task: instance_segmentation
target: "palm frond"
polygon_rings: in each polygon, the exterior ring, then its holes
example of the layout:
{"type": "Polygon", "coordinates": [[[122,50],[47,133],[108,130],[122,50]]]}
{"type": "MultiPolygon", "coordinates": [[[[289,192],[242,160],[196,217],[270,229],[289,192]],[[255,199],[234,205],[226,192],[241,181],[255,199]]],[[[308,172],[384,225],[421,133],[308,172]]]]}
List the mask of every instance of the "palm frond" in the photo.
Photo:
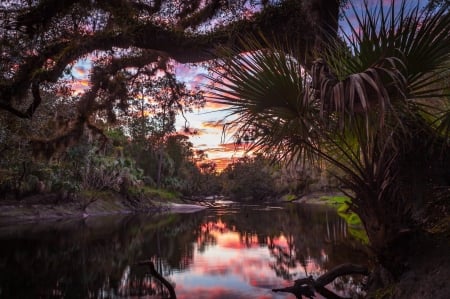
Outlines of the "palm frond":
{"type": "Polygon", "coordinates": [[[318,102],[308,92],[306,88],[306,78],[297,59],[288,53],[278,50],[273,46],[257,44],[256,39],[245,40],[245,44],[249,45],[248,51],[243,54],[231,52],[232,58],[222,60],[220,67],[213,70],[213,75],[209,76],[211,82],[209,86],[212,93],[211,101],[217,103],[231,105],[231,113],[239,116],[235,122],[240,128],[242,132],[252,127],[257,135],[254,147],[261,149],[270,148],[272,153],[282,153],[282,157],[296,157],[303,156],[308,150],[302,142],[294,143],[289,142],[289,137],[295,135],[299,139],[307,140],[311,138],[311,134],[317,127],[317,115],[320,107],[318,102]],[[252,51],[255,47],[261,50],[252,51]]]}
{"type": "MultiPolygon", "coordinates": [[[[334,84],[349,91],[349,95],[338,91],[331,93],[326,90],[319,90],[323,101],[329,101],[337,111],[342,111],[341,107],[347,106],[349,115],[363,112],[368,114],[369,110],[376,109],[382,125],[387,112],[393,115],[392,105],[402,102],[412,106],[416,103],[411,99],[440,97],[448,95],[441,86],[448,84],[448,70],[450,66],[450,15],[443,9],[433,14],[426,14],[420,11],[418,5],[411,7],[403,0],[399,8],[395,8],[394,3],[386,8],[381,1],[379,5],[371,10],[365,1],[362,15],[357,12],[357,8],[352,4],[353,10],[356,16],[356,21],[352,21],[349,17],[345,16],[346,22],[352,33],[344,33],[345,44],[339,40],[332,44],[326,49],[324,59],[327,63],[330,73],[334,75],[334,84]]],[[[322,82],[323,89],[330,88],[335,88],[333,84],[322,82]]]]}

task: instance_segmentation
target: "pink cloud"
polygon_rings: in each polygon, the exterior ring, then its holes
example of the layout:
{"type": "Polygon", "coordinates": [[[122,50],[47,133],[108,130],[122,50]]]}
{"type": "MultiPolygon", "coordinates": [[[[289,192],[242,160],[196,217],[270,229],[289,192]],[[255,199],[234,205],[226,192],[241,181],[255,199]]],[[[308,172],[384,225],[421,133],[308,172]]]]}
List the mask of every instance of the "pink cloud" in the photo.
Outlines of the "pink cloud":
{"type": "Polygon", "coordinates": [[[90,86],[90,81],[87,79],[77,79],[79,80],[75,80],[70,83],[69,81],[69,85],[70,87],[74,92],[74,94],[78,94],[82,93],[87,90],[90,86]]]}
{"type": "Polygon", "coordinates": [[[230,106],[218,103],[212,102],[207,100],[205,104],[204,108],[208,110],[219,110],[229,108],[230,106]]]}
{"type": "Polygon", "coordinates": [[[231,290],[227,288],[219,286],[214,286],[210,287],[205,287],[185,288],[187,289],[181,288],[176,288],[177,294],[177,298],[184,299],[190,299],[194,298],[199,299],[223,299],[240,298],[244,298],[242,294],[238,291],[231,290]]]}

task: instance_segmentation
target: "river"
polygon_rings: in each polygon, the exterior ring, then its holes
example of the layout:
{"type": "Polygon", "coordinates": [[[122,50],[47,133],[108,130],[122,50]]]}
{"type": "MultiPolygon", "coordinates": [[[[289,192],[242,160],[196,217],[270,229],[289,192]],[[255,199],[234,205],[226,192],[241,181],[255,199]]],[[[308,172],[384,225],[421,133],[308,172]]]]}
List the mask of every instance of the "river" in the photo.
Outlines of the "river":
{"type": "MultiPolygon", "coordinates": [[[[148,274],[147,268],[135,264],[143,260],[152,260],[161,274],[174,284],[177,298],[185,299],[296,298],[292,294],[274,293],[270,289],[291,285],[293,280],[310,275],[316,276],[343,262],[365,263],[367,259],[362,246],[350,236],[345,222],[329,207],[317,205],[286,204],[281,206],[234,205],[229,204],[189,214],[138,215],[98,217],[54,222],[42,222],[0,227],[0,298],[158,298],[154,295],[164,293],[165,289],[148,274]]],[[[344,295],[348,291],[348,285],[353,285],[350,280],[331,287],[344,295]]]]}

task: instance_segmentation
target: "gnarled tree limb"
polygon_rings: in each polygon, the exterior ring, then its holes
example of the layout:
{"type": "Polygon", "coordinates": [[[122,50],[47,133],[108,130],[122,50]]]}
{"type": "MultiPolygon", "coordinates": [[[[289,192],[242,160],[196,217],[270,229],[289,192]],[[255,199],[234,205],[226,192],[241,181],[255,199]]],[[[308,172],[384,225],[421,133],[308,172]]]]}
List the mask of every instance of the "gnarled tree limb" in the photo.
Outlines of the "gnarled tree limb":
{"type": "Polygon", "coordinates": [[[162,25],[157,22],[139,20],[138,16],[141,10],[157,15],[163,1],[157,1],[151,6],[144,8],[140,2],[124,0],[114,0],[121,7],[129,7],[133,13],[116,16],[117,7],[109,5],[109,1],[99,0],[94,1],[76,0],[65,1],[65,6],[54,0],[40,0],[37,5],[19,14],[16,19],[17,26],[31,28],[38,31],[31,34],[37,39],[47,28],[55,30],[63,28],[64,24],[59,24],[59,19],[76,11],[75,4],[84,6],[86,10],[101,9],[111,14],[108,21],[112,25],[89,34],[73,29],[67,31],[68,37],[63,34],[41,42],[38,46],[23,54],[17,70],[12,77],[0,82],[0,109],[6,110],[22,118],[29,118],[34,112],[36,105],[27,111],[20,111],[14,107],[14,101],[20,101],[25,97],[33,81],[38,85],[43,82],[56,82],[62,75],[66,67],[78,59],[96,51],[108,51],[115,47],[125,49],[136,48],[162,52],[166,56],[182,63],[199,62],[218,57],[214,50],[219,45],[239,45],[238,36],[261,33],[270,38],[282,32],[287,35],[285,39],[298,43],[300,52],[298,57],[306,57],[309,48],[314,46],[314,41],[317,37],[315,28],[321,27],[337,29],[335,25],[330,23],[333,18],[320,13],[325,4],[329,14],[337,14],[340,1],[312,0],[301,2],[294,0],[285,0],[276,5],[268,6],[259,12],[255,12],[251,18],[244,18],[206,32],[196,32],[183,31],[186,26],[196,26],[210,19],[223,3],[213,0],[207,1],[208,5],[200,9],[187,6],[186,10],[193,9],[192,14],[188,13],[173,26],[162,25]],[[52,62],[52,67],[46,66],[47,62],[52,62]],[[124,21],[127,26],[121,26],[124,21]]]}
{"type": "Polygon", "coordinates": [[[347,275],[358,274],[367,276],[369,273],[368,269],[364,266],[352,264],[343,264],[334,268],[322,275],[315,279],[310,276],[306,278],[296,280],[293,286],[282,288],[272,289],[272,291],[277,292],[288,292],[293,294],[299,299],[303,298],[303,296],[307,298],[313,298],[316,291],[328,299],[342,299],[342,297],[336,294],[324,287],[338,277],[347,275]]]}

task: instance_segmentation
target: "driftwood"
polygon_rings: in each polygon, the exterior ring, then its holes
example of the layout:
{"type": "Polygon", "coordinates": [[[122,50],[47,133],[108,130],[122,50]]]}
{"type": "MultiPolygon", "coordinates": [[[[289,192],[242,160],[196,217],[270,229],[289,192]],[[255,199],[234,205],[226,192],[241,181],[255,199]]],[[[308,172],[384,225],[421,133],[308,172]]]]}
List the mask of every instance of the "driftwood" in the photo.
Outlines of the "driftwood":
{"type": "Polygon", "coordinates": [[[367,268],[363,266],[351,264],[343,264],[334,268],[322,275],[315,279],[311,276],[305,278],[299,279],[294,281],[294,285],[284,288],[272,289],[273,292],[288,292],[294,294],[298,299],[302,299],[303,296],[310,299],[314,297],[315,292],[317,292],[323,296],[328,299],[341,299],[344,298],[325,288],[325,286],[331,282],[336,278],[340,276],[355,274],[368,275],[369,273],[367,268]]]}
{"type": "Polygon", "coordinates": [[[145,260],[147,261],[142,261],[137,263],[137,265],[144,265],[148,266],[151,275],[158,280],[168,289],[170,297],[167,299],[175,299],[177,298],[176,295],[174,288],[170,283],[170,282],[165,279],[161,274],[156,271],[158,270],[156,270],[153,262],[149,260],[145,260]]]}

